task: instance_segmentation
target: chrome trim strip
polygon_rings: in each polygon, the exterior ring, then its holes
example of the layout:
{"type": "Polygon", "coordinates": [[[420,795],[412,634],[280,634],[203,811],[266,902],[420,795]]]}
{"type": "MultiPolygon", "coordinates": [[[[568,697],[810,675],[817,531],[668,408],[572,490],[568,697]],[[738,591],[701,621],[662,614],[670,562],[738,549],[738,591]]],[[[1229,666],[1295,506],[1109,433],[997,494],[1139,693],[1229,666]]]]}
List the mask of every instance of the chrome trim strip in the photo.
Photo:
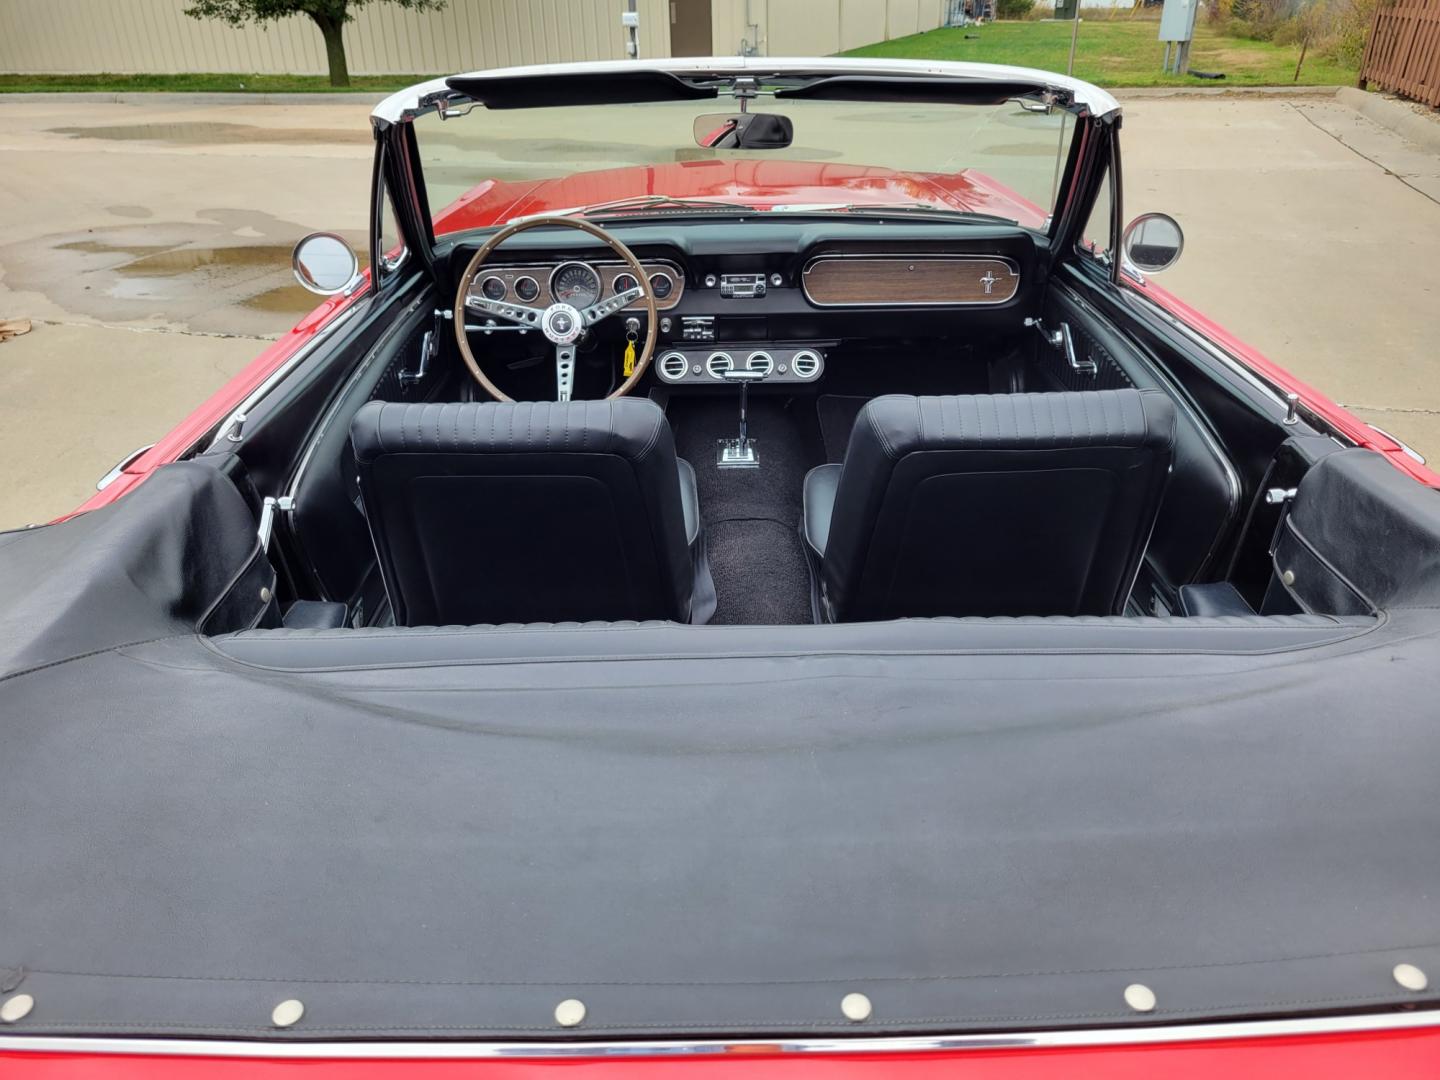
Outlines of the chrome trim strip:
{"type": "Polygon", "coordinates": [[[123,458],[96,483],[95,487],[97,491],[103,491],[111,484],[133,463],[155,446],[155,442],[139,447],[123,458]]]}
{"type": "Polygon", "coordinates": [[[364,305],[355,301],[335,315],[302,346],[264,379],[217,427],[214,435],[202,452],[208,452],[216,448],[233,427],[238,419],[242,418],[261,400],[266,396],[315,350],[332,336],[336,329],[348,321],[364,305]]]}
{"type": "MultiPolygon", "coordinates": [[[[759,73],[764,75],[791,72],[822,75],[833,74],[936,76],[971,80],[1023,82],[1069,91],[1077,102],[1099,117],[1121,112],[1119,103],[1110,93],[1092,84],[1054,72],[1018,66],[967,62],[850,58],[747,57],[733,56],[602,61],[534,65],[465,73],[464,78],[543,76],[629,72],[639,69],[706,76],[759,73]]],[[[448,92],[446,77],[440,77],[396,92],[379,103],[372,112],[372,121],[403,122],[428,109],[422,102],[428,95],[448,92]]]]}
{"type": "Polygon", "coordinates": [[[1010,302],[1019,294],[1021,278],[1016,261],[1004,255],[961,254],[918,252],[836,252],[816,255],[805,264],[800,273],[800,287],[805,298],[813,307],[829,309],[906,308],[934,307],[945,308],[976,307],[998,307],[1010,302]],[[814,299],[809,290],[806,278],[816,265],[824,261],[849,259],[888,260],[911,260],[915,262],[931,262],[942,261],[973,262],[980,261],[1001,263],[1008,268],[1014,286],[1009,295],[974,301],[921,301],[903,302],[859,301],[825,302],[814,299]]]}
{"type": "Polygon", "coordinates": [[[628,1057],[712,1054],[727,1055],[750,1047],[767,1047],[784,1054],[878,1054],[978,1050],[1120,1046],[1410,1030],[1440,1026],[1440,1009],[1388,1013],[1225,1023],[1141,1026],[1102,1029],[887,1038],[686,1040],[565,1042],[393,1042],[371,1041],[299,1042],[286,1039],[226,1040],[0,1035],[0,1053],[21,1052],[79,1054],[186,1056],[299,1060],[309,1059],[442,1060],[487,1059],[570,1059],[584,1057],[628,1057]]]}
{"type": "Polygon", "coordinates": [[[1283,391],[1277,386],[1269,382],[1241,360],[1205,337],[1182,320],[1149,297],[1135,290],[1125,290],[1122,294],[1128,302],[1139,304],[1145,307],[1149,313],[1162,319],[1193,343],[1198,345],[1229,370],[1256,390],[1273,399],[1276,406],[1277,420],[1284,417],[1287,407],[1283,391]]]}

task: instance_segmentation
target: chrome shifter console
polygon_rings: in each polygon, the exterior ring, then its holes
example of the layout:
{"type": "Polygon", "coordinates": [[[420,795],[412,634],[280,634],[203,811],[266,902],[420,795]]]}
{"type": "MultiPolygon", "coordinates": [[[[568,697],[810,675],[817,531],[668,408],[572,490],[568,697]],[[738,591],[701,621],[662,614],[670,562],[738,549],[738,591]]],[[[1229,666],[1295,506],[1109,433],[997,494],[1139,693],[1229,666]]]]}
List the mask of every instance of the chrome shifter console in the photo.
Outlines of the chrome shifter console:
{"type": "Polygon", "coordinates": [[[749,438],[747,417],[748,387],[753,382],[759,382],[767,377],[768,370],[747,367],[743,368],[731,368],[725,371],[721,377],[726,381],[739,383],[740,389],[739,416],[739,432],[736,438],[718,440],[717,453],[717,467],[722,469],[759,468],[758,452],[753,440],[749,438]]]}

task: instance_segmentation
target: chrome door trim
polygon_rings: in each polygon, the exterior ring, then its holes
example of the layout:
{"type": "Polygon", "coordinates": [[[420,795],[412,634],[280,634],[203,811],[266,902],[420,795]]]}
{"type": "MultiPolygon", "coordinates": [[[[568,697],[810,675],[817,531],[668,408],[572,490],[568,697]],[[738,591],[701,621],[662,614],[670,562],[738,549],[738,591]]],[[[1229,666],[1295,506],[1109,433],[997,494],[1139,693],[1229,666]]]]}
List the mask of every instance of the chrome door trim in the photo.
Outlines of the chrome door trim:
{"type": "Polygon", "coordinates": [[[0,1053],[20,1052],[78,1054],[190,1056],[300,1060],[308,1059],[445,1060],[484,1059],[567,1059],[597,1057],[691,1056],[701,1054],[731,1055],[751,1047],[766,1047],[780,1054],[872,1054],[1011,1049],[1074,1048],[1218,1041],[1276,1037],[1397,1031],[1440,1026],[1440,1009],[1277,1020],[1155,1025],[1091,1029],[917,1037],[625,1041],[477,1042],[434,1041],[426,1042],[339,1041],[298,1042],[287,1039],[224,1040],[54,1036],[0,1036],[0,1053]]]}
{"type": "MultiPolygon", "coordinates": [[[[216,428],[213,436],[201,452],[206,453],[217,448],[238,422],[243,423],[248,413],[301,363],[333,335],[338,328],[349,321],[357,311],[366,306],[357,301],[351,303],[331,318],[314,335],[273,371],[232,410],[216,428]]],[[[230,441],[243,441],[242,436],[230,441]]]]}

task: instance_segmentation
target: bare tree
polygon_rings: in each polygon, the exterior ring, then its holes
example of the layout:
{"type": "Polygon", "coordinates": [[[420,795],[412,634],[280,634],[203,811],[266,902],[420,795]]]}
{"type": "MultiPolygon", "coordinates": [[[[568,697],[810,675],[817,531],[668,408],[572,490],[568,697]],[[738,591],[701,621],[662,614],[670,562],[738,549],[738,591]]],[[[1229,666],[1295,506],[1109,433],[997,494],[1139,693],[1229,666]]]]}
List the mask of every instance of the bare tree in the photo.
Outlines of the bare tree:
{"type": "MultiPolygon", "coordinates": [[[[184,13],[198,19],[219,19],[237,27],[249,22],[262,23],[296,15],[306,15],[318,26],[325,43],[331,86],[348,87],[350,83],[342,31],[344,25],[354,19],[355,11],[373,0],[192,0],[184,13]]],[[[415,11],[438,10],[444,6],[445,0],[379,0],[415,11]]]]}

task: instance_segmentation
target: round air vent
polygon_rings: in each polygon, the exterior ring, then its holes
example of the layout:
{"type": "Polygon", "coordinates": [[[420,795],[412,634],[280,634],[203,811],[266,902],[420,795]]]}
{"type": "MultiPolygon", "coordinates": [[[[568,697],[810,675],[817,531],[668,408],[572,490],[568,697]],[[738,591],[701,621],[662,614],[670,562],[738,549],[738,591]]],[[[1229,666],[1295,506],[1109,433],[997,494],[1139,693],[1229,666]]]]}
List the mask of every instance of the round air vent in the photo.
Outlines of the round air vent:
{"type": "Polygon", "coordinates": [[[812,350],[800,350],[793,355],[790,366],[792,372],[798,379],[809,380],[815,378],[822,371],[823,363],[821,355],[812,350]]]}
{"type": "Polygon", "coordinates": [[[755,351],[748,355],[746,366],[750,371],[761,372],[768,376],[774,371],[775,361],[769,353],[764,351],[755,351]]]}
{"type": "Polygon", "coordinates": [[[658,367],[661,376],[668,381],[673,382],[681,381],[688,372],[689,363],[685,355],[678,352],[670,352],[663,355],[660,359],[658,367]]]}
{"type": "Polygon", "coordinates": [[[706,359],[706,370],[713,379],[723,379],[726,372],[730,371],[734,366],[734,361],[730,354],[723,352],[714,352],[706,359]]]}

